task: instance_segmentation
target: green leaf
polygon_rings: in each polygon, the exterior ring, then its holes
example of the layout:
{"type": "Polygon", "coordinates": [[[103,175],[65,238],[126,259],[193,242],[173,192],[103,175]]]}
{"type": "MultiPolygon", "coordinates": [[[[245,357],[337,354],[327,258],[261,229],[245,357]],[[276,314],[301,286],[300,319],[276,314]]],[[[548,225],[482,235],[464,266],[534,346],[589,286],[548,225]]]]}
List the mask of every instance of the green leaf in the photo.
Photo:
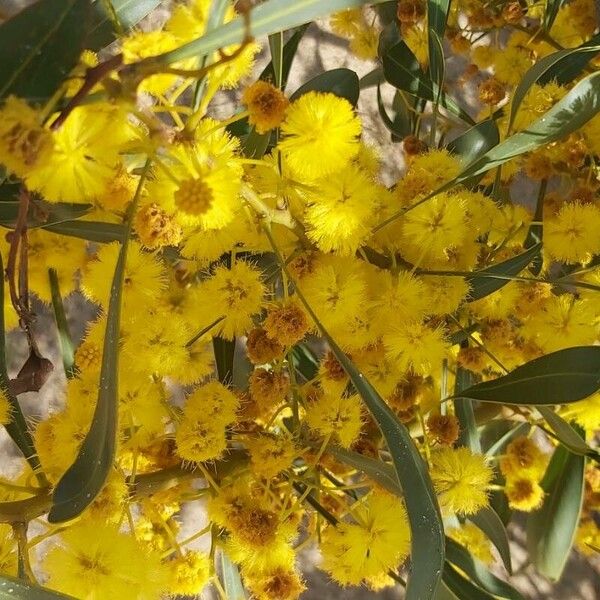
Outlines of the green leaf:
{"type": "Polygon", "coordinates": [[[354,106],[356,106],[360,94],[359,79],[355,72],[346,68],[338,68],[321,73],[304,84],[291,95],[290,100],[295,100],[309,91],[328,92],[340,97],[345,98],[354,106]]]}
{"type": "MultiPolygon", "coordinates": [[[[283,46],[281,62],[281,88],[285,89],[291,68],[300,42],[306,31],[308,24],[298,27],[283,46]]],[[[262,72],[259,79],[266,80],[276,83],[275,71],[273,59],[272,59],[262,72]]]]}
{"type": "Polygon", "coordinates": [[[554,580],[558,580],[562,573],[572,547],[582,507],[584,491],[584,477],[586,458],[572,453],[561,445],[555,450],[541,484],[547,495],[541,508],[529,516],[527,524],[527,544],[532,562],[540,573],[554,580]]]}
{"type": "Polygon", "coordinates": [[[574,402],[587,397],[600,388],[600,346],[580,346],[560,350],[535,359],[517,368],[506,375],[494,380],[479,383],[461,392],[461,397],[488,402],[494,402],[511,405],[537,406],[563,404],[574,402]]]}
{"type": "Polygon", "coordinates": [[[315,320],[338,360],[348,374],[355,388],[362,398],[380,429],[388,447],[398,479],[403,490],[411,529],[411,555],[412,573],[407,585],[406,600],[426,600],[434,597],[439,584],[444,561],[444,546],[443,527],[437,499],[430,479],[427,467],[408,431],[370,383],[316,320],[315,320]]]}
{"type": "Polygon", "coordinates": [[[498,419],[490,422],[481,430],[482,447],[485,451],[486,456],[491,457],[501,454],[506,446],[515,438],[522,435],[527,435],[531,427],[529,423],[525,422],[515,424],[514,420],[498,419]]]}
{"type": "Polygon", "coordinates": [[[384,77],[388,83],[399,89],[428,101],[435,101],[439,94],[439,104],[450,112],[473,126],[474,121],[454,100],[446,95],[422,70],[417,59],[404,41],[400,41],[389,49],[382,57],[384,77]]]}
{"type": "Polygon", "coordinates": [[[130,30],[155,9],[160,4],[162,0],[110,0],[119,25],[115,24],[114,19],[108,12],[105,0],[96,0],[93,5],[93,11],[90,26],[85,41],[87,48],[96,51],[101,49],[115,40],[118,34],[123,34],[130,30]]]}
{"type": "MultiPolygon", "coordinates": [[[[81,204],[58,203],[52,204],[35,201],[32,213],[28,219],[28,227],[32,228],[60,223],[67,220],[80,218],[89,212],[91,205],[81,204]],[[35,216],[38,213],[43,216],[35,216]]],[[[18,214],[19,204],[19,200],[9,200],[0,202],[0,225],[14,227],[18,214]]]]}
{"type": "Polygon", "coordinates": [[[243,586],[238,568],[229,558],[225,552],[221,550],[220,555],[222,584],[226,596],[226,600],[246,600],[248,597],[243,586]]]}
{"type": "Polygon", "coordinates": [[[364,473],[380,485],[392,493],[402,498],[403,494],[397,478],[396,473],[391,465],[370,457],[336,446],[328,446],[327,451],[340,461],[364,473]]]}
{"type": "Polygon", "coordinates": [[[497,600],[496,596],[491,594],[473,583],[457,570],[448,562],[446,561],[443,572],[443,583],[461,600],[497,600]]]}
{"type": "Polygon", "coordinates": [[[510,131],[522,102],[531,88],[535,84],[544,85],[557,78],[562,78],[559,83],[564,84],[570,81],[565,81],[565,77],[577,76],[591,58],[600,49],[597,45],[600,41],[600,34],[598,34],[589,41],[577,48],[560,50],[542,58],[529,68],[515,89],[511,100],[508,130],[510,131]]]}
{"type": "Polygon", "coordinates": [[[215,336],[213,339],[213,347],[218,377],[220,382],[226,385],[230,383],[233,376],[233,372],[235,349],[235,340],[227,340],[219,336],[215,336]]]}
{"type": "Polygon", "coordinates": [[[538,243],[520,254],[504,261],[473,273],[465,278],[470,287],[468,301],[471,302],[486,297],[509,283],[513,277],[517,276],[539,255],[542,245],[538,243]]]}
{"type": "Polygon", "coordinates": [[[76,600],[74,597],[65,595],[33,584],[21,579],[14,578],[4,574],[0,578],[0,600],[76,600]]]}
{"type": "Polygon", "coordinates": [[[478,586],[497,597],[512,600],[524,600],[523,596],[514,588],[491,573],[482,562],[468,552],[464,547],[447,537],[446,540],[446,553],[447,561],[459,568],[463,572],[478,586]]]}
{"type": "MultiPolygon", "coordinates": [[[[440,583],[445,551],[443,526],[440,510],[427,467],[409,432],[371,384],[336,343],[320,321],[303,294],[301,288],[297,286],[296,293],[338,360],[348,375],[356,391],[360,395],[380,430],[390,453],[398,480],[402,488],[411,530],[411,557],[412,569],[406,592],[406,600],[427,600],[434,599],[440,583]]],[[[283,272],[293,281],[284,259],[277,247],[269,228],[264,229],[283,272]]]]}
{"type": "Polygon", "coordinates": [[[360,90],[371,88],[376,86],[384,81],[383,72],[381,67],[377,67],[360,78],[359,84],[360,90]]]}
{"type": "Polygon", "coordinates": [[[470,178],[484,173],[505,163],[512,159],[550,143],[561,139],[579,129],[597,114],[600,109],[600,72],[596,72],[579,81],[566,95],[541,117],[532,123],[526,130],[516,133],[490,150],[466,168],[457,178],[435,191],[434,195],[470,178]]]}
{"type": "Polygon", "coordinates": [[[444,59],[442,42],[444,38],[450,4],[450,0],[428,0],[427,5],[428,31],[428,44],[430,71],[433,80],[438,82],[441,87],[441,82],[436,80],[435,74],[444,71],[444,59]]]}
{"type": "MultiPolygon", "coordinates": [[[[290,29],[343,9],[359,7],[365,4],[364,0],[314,0],[268,0],[253,9],[250,15],[250,33],[255,38],[290,29]]],[[[207,34],[180,47],[150,60],[161,64],[170,64],[188,58],[200,58],[228,45],[241,43],[246,35],[244,17],[238,17],[232,21],[211,31],[207,34]]],[[[372,0],[368,3],[374,6],[381,3],[385,0],[372,0]]]]}
{"type": "Polygon", "coordinates": [[[380,85],[377,85],[377,102],[380,115],[384,124],[391,134],[392,141],[396,142],[400,141],[412,133],[413,127],[413,121],[412,114],[409,110],[407,104],[408,100],[402,100],[403,91],[397,90],[391,107],[396,110],[393,119],[389,117],[385,108],[381,94],[380,85]]]}
{"type": "Polygon", "coordinates": [[[475,514],[466,517],[484,533],[496,548],[508,573],[512,575],[512,564],[510,548],[506,529],[502,521],[496,512],[491,508],[485,507],[475,514]]]}
{"type": "Polygon", "coordinates": [[[481,453],[481,446],[471,400],[460,397],[460,392],[465,389],[469,388],[473,382],[473,373],[459,366],[456,371],[454,395],[454,400],[455,414],[459,421],[460,425],[460,435],[458,441],[459,444],[470,448],[474,453],[481,453]]]}
{"type": "Polygon", "coordinates": [[[495,121],[488,119],[477,124],[451,141],[447,146],[447,150],[458,157],[462,164],[468,165],[489,150],[499,143],[499,132],[495,121]]]}
{"type": "Polygon", "coordinates": [[[578,433],[576,429],[567,422],[551,408],[546,406],[538,406],[537,409],[564,446],[569,449],[572,453],[587,456],[594,457],[598,457],[598,452],[585,443],[585,441],[578,433]]]}
{"type": "Polygon", "coordinates": [[[43,226],[44,229],[56,233],[100,243],[108,243],[122,240],[124,232],[124,226],[117,223],[110,223],[93,221],[73,220],[43,226]]]}
{"type": "Polygon", "coordinates": [[[131,222],[151,161],[147,161],[137,187],[128,215],[128,223],[124,233],[112,281],[107,315],[98,393],[98,397],[90,428],[84,439],[74,463],[67,470],[55,486],[53,494],[53,504],[48,515],[48,522],[55,523],[67,521],[80,515],[101,491],[113,466],[116,446],[118,409],[119,347],[122,290],[130,235],[131,222]]]}
{"type": "Polygon", "coordinates": [[[302,375],[306,381],[312,380],[318,374],[319,366],[319,361],[306,343],[298,343],[292,348],[291,355],[294,369],[302,375]]]}
{"type": "Polygon", "coordinates": [[[0,74],[0,99],[12,94],[36,101],[42,102],[54,93],[76,65],[83,46],[89,9],[89,0],[41,0],[21,11],[0,26],[0,63],[2,67],[0,74]]]}
{"type": "Polygon", "coordinates": [[[546,5],[546,9],[544,15],[543,22],[544,28],[547,32],[551,29],[554,22],[558,14],[560,8],[563,4],[565,0],[547,0],[546,5]]]}
{"type": "MultiPolygon", "coordinates": [[[[4,276],[0,282],[0,390],[5,394],[11,409],[11,421],[4,425],[7,432],[25,458],[36,475],[41,486],[49,485],[44,475],[31,434],[17,398],[10,389],[10,380],[7,369],[6,356],[6,346],[4,312],[4,276]]],[[[2,255],[0,253],[0,273],[4,274],[2,255]]]]}
{"type": "Polygon", "coordinates": [[[76,371],[74,358],[75,348],[70,334],[59,285],[58,276],[55,269],[51,268],[48,270],[52,304],[58,333],[59,342],[65,374],[68,378],[75,377],[76,371]]]}

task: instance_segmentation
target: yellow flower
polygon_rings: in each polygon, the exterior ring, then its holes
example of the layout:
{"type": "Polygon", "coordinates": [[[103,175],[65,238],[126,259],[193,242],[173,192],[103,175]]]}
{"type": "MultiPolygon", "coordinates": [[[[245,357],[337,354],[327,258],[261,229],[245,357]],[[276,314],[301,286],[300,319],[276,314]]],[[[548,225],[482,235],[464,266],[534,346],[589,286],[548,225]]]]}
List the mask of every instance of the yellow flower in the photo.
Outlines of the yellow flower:
{"type": "Polygon", "coordinates": [[[341,522],[334,526],[328,526],[323,535],[321,550],[323,557],[323,568],[341,585],[358,585],[364,580],[374,578],[386,573],[390,569],[396,571],[409,553],[410,533],[405,508],[400,500],[384,492],[375,492],[364,501],[360,501],[351,507],[351,514],[355,516],[357,523],[341,522]]]}
{"type": "Polygon", "coordinates": [[[430,474],[442,509],[445,514],[457,513],[463,515],[475,514],[479,510],[488,505],[488,490],[493,478],[493,471],[487,464],[484,455],[474,454],[466,447],[453,448],[449,447],[443,447],[432,453],[430,474]]]}
{"type": "Polygon", "coordinates": [[[17,544],[11,524],[0,524],[0,573],[16,577],[17,575],[18,558],[17,553],[17,544]]]}
{"type": "Polygon", "coordinates": [[[268,82],[259,80],[244,90],[241,101],[248,107],[250,124],[255,126],[256,131],[261,134],[265,134],[270,130],[279,126],[283,120],[289,103],[283,92],[268,82]]]}
{"type": "Polygon", "coordinates": [[[354,255],[359,247],[369,235],[377,212],[378,189],[372,179],[355,166],[349,166],[317,183],[314,191],[310,193],[304,219],[308,228],[307,235],[323,253],[334,251],[344,255],[354,255]]]}
{"type": "Polygon", "coordinates": [[[417,59],[422,69],[424,69],[429,65],[429,55],[427,37],[427,30],[415,24],[414,26],[408,27],[403,33],[404,40],[417,59]]]}
{"type": "Polygon", "coordinates": [[[95,521],[79,523],[60,533],[58,540],[52,547],[43,559],[43,567],[48,576],[47,585],[54,590],[88,600],[107,598],[139,600],[158,600],[165,590],[166,573],[160,562],[160,555],[149,551],[139,544],[133,536],[120,533],[116,527],[95,521]]]}
{"type": "Polygon", "coordinates": [[[258,600],[297,600],[305,589],[304,583],[296,570],[284,567],[277,567],[264,572],[250,573],[244,572],[244,581],[252,593],[252,597],[258,600]]]}
{"type": "Polygon", "coordinates": [[[526,512],[530,512],[540,507],[544,498],[544,491],[541,487],[538,482],[525,476],[515,476],[517,477],[507,479],[505,490],[506,495],[509,502],[509,506],[514,509],[526,512]]]}
{"type": "Polygon", "coordinates": [[[308,331],[310,327],[310,322],[304,310],[298,301],[294,299],[289,299],[280,304],[270,308],[264,321],[263,326],[269,338],[284,346],[291,346],[300,341],[308,331]]]}
{"type": "Polygon", "coordinates": [[[544,248],[550,257],[567,263],[588,262],[592,256],[600,252],[600,238],[597,234],[600,227],[600,208],[592,204],[582,204],[576,203],[565,203],[557,214],[544,220],[544,248]]]}
{"type": "Polygon", "coordinates": [[[20,177],[26,176],[29,170],[35,166],[44,165],[49,158],[53,148],[53,142],[51,133],[43,127],[41,115],[39,111],[31,107],[23,100],[10,95],[0,110],[0,163],[20,177]]]}
{"type": "Polygon", "coordinates": [[[173,595],[194,596],[200,594],[210,579],[210,561],[208,555],[198,552],[188,550],[181,556],[176,556],[172,561],[168,562],[166,566],[170,575],[170,581],[168,587],[169,593],[173,595]]]}
{"type": "Polygon", "coordinates": [[[323,436],[332,435],[343,447],[348,447],[359,437],[362,424],[362,401],[356,393],[350,396],[342,394],[334,396],[324,393],[315,400],[309,402],[306,408],[306,422],[309,427],[317,431],[323,436]]]}
{"type": "Polygon", "coordinates": [[[311,91],[303,95],[292,103],[288,109],[285,121],[282,123],[281,130],[284,136],[278,147],[286,161],[294,173],[307,180],[313,180],[329,175],[342,168],[357,155],[359,150],[358,137],[361,132],[361,124],[349,101],[331,94],[311,91]]]}
{"type": "Polygon", "coordinates": [[[500,469],[506,478],[510,477],[527,476],[539,480],[545,471],[546,465],[546,457],[532,440],[524,436],[522,436],[513,440],[507,447],[505,453],[500,462],[500,469]]]}
{"type": "Polygon", "coordinates": [[[275,437],[263,436],[253,437],[247,440],[246,445],[250,454],[253,467],[253,473],[259,477],[270,478],[275,477],[280,473],[291,466],[293,460],[298,455],[298,451],[294,443],[290,438],[282,436],[275,437]]]}
{"type": "Polygon", "coordinates": [[[25,179],[29,188],[38,192],[48,201],[55,202],[85,203],[93,201],[101,196],[116,174],[119,166],[119,152],[123,149],[131,134],[124,107],[117,105],[97,104],[77,107],[57,130],[52,132],[54,147],[48,159],[39,164],[32,165],[26,174],[25,179]]]}
{"type": "Polygon", "coordinates": [[[480,529],[472,523],[466,522],[458,527],[454,527],[446,530],[446,535],[464,547],[474,556],[487,565],[492,565],[494,558],[491,549],[491,545],[490,541],[480,529]]]}

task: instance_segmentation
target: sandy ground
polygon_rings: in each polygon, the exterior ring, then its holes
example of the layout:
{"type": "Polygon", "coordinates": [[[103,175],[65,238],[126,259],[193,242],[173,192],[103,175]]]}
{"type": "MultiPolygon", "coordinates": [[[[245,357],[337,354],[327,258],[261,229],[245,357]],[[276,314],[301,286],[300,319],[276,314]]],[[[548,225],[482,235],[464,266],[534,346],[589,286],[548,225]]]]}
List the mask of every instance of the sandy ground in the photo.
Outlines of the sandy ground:
{"type": "MultiPolygon", "coordinates": [[[[575,553],[571,556],[560,583],[554,584],[534,573],[531,568],[521,568],[527,556],[524,547],[524,529],[518,524],[513,524],[509,529],[516,573],[510,581],[530,600],[594,600],[600,596],[600,559],[589,561],[575,553]]],[[[288,85],[290,92],[315,75],[329,69],[343,67],[352,68],[361,76],[373,68],[372,63],[358,62],[349,55],[346,44],[328,32],[325,22],[309,28],[300,46],[288,85]]],[[[62,389],[65,380],[57,353],[57,341],[52,315],[40,305],[37,325],[42,353],[52,358],[57,368],[40,394],[26,394],[19,397],[24,411],[35,420],[62,404],[62,389]]],[[[363,589],[339,588],[317,567],[318,553],[314,548],[303,552],[303,565],[306,575],[308,589],[302,596],[302,600],[388,600],[402,598],[404,593],[398,587],[376,593],[363,589]]],[[[401,173],[403,165],[400,146],[392,143],[377,111],[375,89],[362,92],[358,109],[363,122],[365,137],[369,140],[378,140],[385,166],[385,178],[391,181],[401,173]]],[[[85,323],[95,316],[95,308],[76,293],[66,301],[67,314],[71,328],[77,338],[83,335],[85,323]]],[[[0,433],[0,473],[8,474],[18,468],[18,453],[3,429],[0,433]]],[[[10,373],[15,375],[24,359],[26,344],[22,335],[13,332],[8,339],[8,354],[10,373]]],[[[199,529],[198,523],[203,517],[201,512],[187,509],[184,514],[182,537],[199,529]]],[[[232,96],[215,101],[214,113],[228,115],[232,104],[232,96]]],[[[26,0],[0,0],[0,14],[12,11],[16,5],[24,4],[26,0]]],[[[456,62],[447,66],[449,80],[460,75],[461,65],[456,62]]],[[[164,8],[153,16],[154,21],[162,20],[165,13],[164,8]]],[[[264,55],[258,63],[264,64],[268,58],[264,55]]]]}

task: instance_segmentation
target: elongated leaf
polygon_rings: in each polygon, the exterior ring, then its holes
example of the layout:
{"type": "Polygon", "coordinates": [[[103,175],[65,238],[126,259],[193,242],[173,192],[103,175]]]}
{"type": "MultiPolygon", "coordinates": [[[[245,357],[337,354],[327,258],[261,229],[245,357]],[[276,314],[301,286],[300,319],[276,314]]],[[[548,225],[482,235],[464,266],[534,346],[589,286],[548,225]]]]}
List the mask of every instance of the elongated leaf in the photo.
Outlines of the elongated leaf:
{"type": "MultiPolygon", "coordinates": [[[[5,395],[10,405],[11,411],[11,421],[5,425],[6,431],[19,449],[33,470],[41,485],[48,485],[41,466],[34,443],[19,403],[16,397],[10,389],[10,379],[7,371],[4,311],[4,276],[0,282],[0,389],[5,395]]],[[[0,253],[0,273],[4,274],[4,269],[2,256],[0,253]]]]}
{"type": "Polygon", "coordinates": [[[443,186],[437,192],[450,188],[456,184],[495,168],[516,157],[550,143],[561,139],[579,129],[600,111],[600,72],[596,72],[579,81],[566,95],[541,117],[535,121],[525,130],[512,135],[482,156],[468,167],[454,180],[443,186]]]}
{"type": "Polygon", "coordinates": [[[481,453],[481,446],[471,400],[459,397],[461,391],[470,387],[473,382],[473,373],[459,366],[456,372],[454,394],[455,398],[454,402],[455,412],[460,424],[460,435],[458,441],[459,444],[469,447],[474,453],[481,453]]]}
{"type": "Polygon", "coordinates": [[[473,126],[474,121],[455,101],[439,90],[438,86],[423,72],[415,56],[403,40],[389,49],[382,57],[384,77],[386,81],[398,89],[405,91],[428,101],[434,101],[439,97],[439,104],[450,112],[473,126]]]}
{"type": "MultiPolygon", "coordinates": [[[[358,7],[366,4],[365,0],[316,0],[268,0],[252,10],[250,17],[250,33],[255,38],[290,29],[343,9],[358,7]]],[[[188,58],[205,56],[221,48],[232,44],[241,43],[245,35],[245,25],[243,17],[239,17],[234,20],[216,29],[196,40],[190,42],[174,50],[153,58],[153,62],[158,62],[162,64],[169,64],[188,58]]],[[[385,0],[371,0],[368,4],[375,5],[379,4],[385,0]]]]}
{"type": "Polygon", "coordinates": [[[271,64],[273,71],[274,80],[274,85],[279,88],[282,86],[283,72],[283,32],[277,32],[269,36],[269,46],[271,54],[271,64]]]}
{"type": "Polygon", "coordinates": [[[406,102],[399,96],[404,93],[396,89],[396,93],[392,107],[396,111],[394,117],[390,118],[388,115],[382,99],[380,85],[377,85],[377,100],[379,113],[386,128],[390,131],[392,141],[396,142],[400,141],[412,133],[413,119],[406,102]]]}
{"type": "Polygon", "coordinates": [[[0,99],[12,94],[41,102],[53,94],[77,63],[82,49],[89,9],[89,0],[42,0],[26,8],[0,26],[0,99]]]}
{"type": "MultiPolygon", "coordinates": [[[[82,217],[89,212],[91,206],[84,204],[76,204],[62,203],[50,204],[36,201],[33,209],[28,217],[28,227],[33,228],[41,226],[47,226],[82,217]]],[[[19,200],[8,200],[0,202],[0,225],[14,227],[16,222],[19,208],[19,200]]]]}
{"type": "Polygon", "coordinates": [[[243,586],[238,568],[229,558],[225,552],[221,551],[220,553],[221,571],[222,584],[226,595],[226,600],[246,600],[248,597],[243,586]]]}
{"type": "Polygon", "coordinates": [[[357,104],[360,92],[359,79],[355,72],[346,68],[338,68],[320,74],[304,84],[294,92],[290,98],[293,101],[309,91],[329,92],[346,99],[354,106],[357,104]]]}
{"type": "Polygon", "coordinates": [[[600,41],[600,33],[591,40],[577,48],[558,51],[542,58],[533,65],[525,74],[513,92],[510,110],[508,129],[510,131],[522,102],[531,88],[535,84],[543,85],[560,76],[563,80],[562,85],[569,82],[564,80],[566,72],[564,70],[568,65],[569,73],[577,75],[577,68],[583,69],[592,56],[600,50],[597,45],[600,41]]]}
{"type": "Polygon", "coordinates": [[[434,598],[439,585],[444,559],[444,547],[443,528],[439,508],[427,468],[408,431],[365,377],[348,358],[324,329],[321,330],[336,357],[348,374],[354,386],[364,401],[382,433],[390,452],[398,479],[403,490],[411,529],[411,576],[408,583],[406,594],[406,600],[426,600],[434,598]]]}
{"type": "Polygon", "coordinates": [[[228,384],[232,382],[235,350],[235,340],[227,340],[216,335],[213,339],[213,348],[219,381],[224,384],[228,384]]]}
{"type": "Polygon", "coordinates": [[[364,473],[390,492],[403,498],[402,490],[399,484],[394,468],[390,465],[379,460],[356,453],[337,446],[330,446],[327,451],[334,456],[340,461],[355,468],[364,473]]]}
{"type": "Polygon", "coordinates": [[[436,82],[440,89],[443,85],[445,67],[444,62],[443,42],[450,5],[450,0],[428,0],[428,38],[429,64],[430,71],[433,81],[436,82]]]}
{"type": "Polygon", "coordinates": [[[48,270],[52,304],[57,328],[59,341],[65,374],[68,378],[72,378],[76,372],[74,362],[74,348],[67,321],[59,285],[58,276],[56,270],[52,268],[48,270]]]}
{"type": "Polygon", "coordinates": [[[121,32],[117,29],[108,11],[104,0],[96,0],[93,5],[91,21],[85,41],[87,48],[97,51],[114,41],[118,34],[126,33],[156,8],[162,0],[110,0],[115,14],[121,28],[121,32]]]}
{"type": "MultiPolygon", "coordinates": [[[[283,46],[281,62],[281,88],[286,89],[287,81],[300,42],[306,31],[308,25],[299,26],[283,46]]],[[[260,80],[267,80],[276,83],[274,64],[272,59],[260,75],[260,80]]]]}
{"type": "Polygon", "coordinates": [[[33,584],[23,580],[14,578],[3,574],[0,578],[0,600],[75,600],[74,597],[65,595],[33,584]]]}
{"type": "Polygon", "coordinates": [[[473,583],[457,570],[448,562],[445,563],[443,574],[443,583],[461,600],[497,600],[496,596],[493,595],[473,583]]]}
{"type": "Polygon", "coordinates": [[[466,574],[474,583],[488,592],[500,598],[505,598],[509,600],[524,600],[523,596],[514,588],[491,573],[482,562],[472,555],[462,546],[450,538],[446,538],[446,553],[447,561],[453,564],[466,574]]]}
{"type": "Polygon", "coordinates": [[[500,263],[491,266],[476,272],[465,278],[470,287],[468,302],[472,302],[487,296],[508,284],[510,282],[510,278],[518,275],[522,271],[539,255],[542,245],[538,243],[520,254],[500,263]]]}
{"type": "Polygon", "coordinates": [[[563,4],[565,0],[547,0],[546,7],[543,20],[544,29],[548,31],[551,29],[554,22],[558,14],[560,8],[563,4]]]}
{"type": "Polygon", "coordinates": [[[506,529],[502,521],[496,512],[491,508],[486,507],[482,509],[474,515],[471,515],[467,518],[478,527],[488,538],[496,548],[501,558],[508,573],[512,575],[512,564],[510,548],[506,529]]]}
{"type": "Polygon", "coordinates": [[[74,462],[58,481],[53,493],[53,504],[48,515],[49,522],[57,523],[67,521],[76,517],[90,504],[100,492],[113,466],[116,446],[118,411],[118,386],[120,325],[122,292],[132,218],[150,165],[147,161],[130,208],[127,228],[125,229],[111,285],[100,375],[98,397],[90,428],[84,439],[74,462]]]}
{"type": "Polygon", "coordinates": [[[483,429],[481,433],[482,445],[488,458],[501,454],[506,446],[515,438],[522,435],[527,435],[531,427],[529,423],[525,422],[515,424],[515,421],[499,419],[490,422],[483,429]],[[489,444],[489,440],[494,440],[490,443],[489,444]]]}
{"type": "Polygon", "coordinates": [[[461,397],[488,402],[495,402],[512,405],[552,405],[570,403],[585,398],[600,389],[600,346],[580,346],[557,351],[535,359],[517,368],[508,374],[495,380],[479,383],[461,392],[461,397]]]}
{"type": "Polygon", "coordinates": [[[576,429],[567,422],[551,408],[546,406],[538,406],[537,409],[546,421],[550,427],[556,434],[562,444],[569,449],[572,453],[592,457],[598,457],[598,452],[586,444],[584,439],[577,433],[576,429]]]}
{"type": "MultiPolygon", "coordinates": [[[[440,510],[427,467],[408,431],[366,378],[340,348],[326,330],[304,296],[301,289],[297,286],[296,293],[349,377],[381,431],[392,458],[393,465],[404,494],[411,530],[411,560],[412,568],[406,591],[406,600],[427,600],[434,599],[440,583],[445,551],[443,526],[440,510]]],[[[285,262],[268,228],[265,231],[281,267],[293,281],[285,262]]]]}
{"type": "Polygon", "coordinates": [[[570,83],[579,77],[591,59],[597,56],[597,52],[588,53],[586,49],[595,46],[597,48],[600,44],[600,34],[596,34],[582,45],[575,49],[576,52],[561,61],[543,74],[538,82],[542,85],[554,80],[560,85],[565,85],[570,83]]]}
{"type": "Polygon", "coordinates": [[[60,234],[74,237],[100,243],[109,243],[122,240],[124,232],[124,228],[122,224],[91,221],[73,220],[43,226],[44,229],[60,234]]]}
{"type": "Polygon", "coordinates": [[[360,78],[359,86],[361,90],[370,88],[376,86],[384,81],[383,72],[381,67],[377,67],[365,75],[360,78]]]}
{"type": "Polygon", "coordinates": [[[499,143],[499,132],[495,121],[488,119],[477,124],[450,142],[447,146],[447,150],[456,155],[460,160],[462,164],[468,165],[499,143]]]}
{"type": "Polygon", "coordinates": [[[529,515],[527,526],[527,543],[532,561],[540,573],[554,580],[559,580],[571,550],[581,511],[584,489],[584,477],[586,458],[572,453],[562,446],[555,450],[541,484],[547,495],[541,509],[529,515]]]}
{"type": "Polygon", "coordinates": [[[307,382],[312,379],[318,374],[319,364],[318,360],[310,348],[305,343],[298,343],[292,349],[291,356],[293,363],[294,369],[302,375],[307,382]]]}

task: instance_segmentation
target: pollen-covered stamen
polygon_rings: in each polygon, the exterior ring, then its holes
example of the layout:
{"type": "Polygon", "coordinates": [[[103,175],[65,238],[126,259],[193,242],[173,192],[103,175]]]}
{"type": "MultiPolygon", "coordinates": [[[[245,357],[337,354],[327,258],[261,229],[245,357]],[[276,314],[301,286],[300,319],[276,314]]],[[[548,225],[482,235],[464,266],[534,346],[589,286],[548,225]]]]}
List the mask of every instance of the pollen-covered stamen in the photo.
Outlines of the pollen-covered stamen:
{"type": "Polygon", "coordinates": [[[191,215],[200,216],[206,214],[212,206],[213,200],[213,191],[206,181],[202,178],[190,178],[181,182],[174,195],[176,205],[183,211],[191,215]]]}

